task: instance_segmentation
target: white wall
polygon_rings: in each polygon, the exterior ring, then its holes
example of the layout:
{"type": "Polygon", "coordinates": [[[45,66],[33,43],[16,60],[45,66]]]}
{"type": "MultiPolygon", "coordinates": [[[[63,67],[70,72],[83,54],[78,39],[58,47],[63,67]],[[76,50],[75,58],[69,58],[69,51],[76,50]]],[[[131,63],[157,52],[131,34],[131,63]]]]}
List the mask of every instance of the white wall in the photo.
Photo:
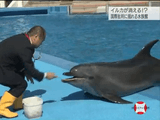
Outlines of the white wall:
{"type": "Polygon", "coordinates": [[[6,1],[2,0],[0,2],[0,8],[4,8],[5,6],[5,2],[6,1]]]}
{"type": "Polygon", "coordinates": [[[17,1],[13,0],[9,5],[8,7],[22,7],[22,1],[17,1]]]}
{"type": "Polygon", "coordinates": [[[28,2],[28,0],[24,0],[23,2],[22,0],[22,6],[25,6],[28,2]]]}
{"type": "Polygon", "coordinates": [[[14,0],[9,4],[8,8],[9,7],[22,7],[26,5],[28,1],[29,0],[23,0],[25,1],[20,0],[22,1],[18,0],[20,1],[14,0]]]}
{"type": "Polygon", "coordinates": [[[98,6],[96,12],[99,13],[106,13],[106,6],[98,6]]]}

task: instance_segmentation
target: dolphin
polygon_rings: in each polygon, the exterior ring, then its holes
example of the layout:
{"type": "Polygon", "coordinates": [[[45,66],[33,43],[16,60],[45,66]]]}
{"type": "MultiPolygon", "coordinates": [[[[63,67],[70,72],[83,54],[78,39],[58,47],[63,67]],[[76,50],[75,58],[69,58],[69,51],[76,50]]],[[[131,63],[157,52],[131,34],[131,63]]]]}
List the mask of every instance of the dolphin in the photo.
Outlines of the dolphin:
{"type": "Polygon", "coordinates": [[[134,57],[130,59],[112,62],[106,62],[86,63],[77,65],[71,68],[72,69],[68,72],[64,72],[63,75],[69,76],[71,76],[65,79],[62,79],[62,82],[70,84],[83,90],[93,95],[104,98],[110,101],[110,102],[124,104],[130,104],[133,102],[125,100],[120,97],[122,97],[136,93],[149,88],[160,84],[160,60],[150,55],[150,51],[154,44],[158,42],[160,40],[153,40],[144,46],[134,57]]]}

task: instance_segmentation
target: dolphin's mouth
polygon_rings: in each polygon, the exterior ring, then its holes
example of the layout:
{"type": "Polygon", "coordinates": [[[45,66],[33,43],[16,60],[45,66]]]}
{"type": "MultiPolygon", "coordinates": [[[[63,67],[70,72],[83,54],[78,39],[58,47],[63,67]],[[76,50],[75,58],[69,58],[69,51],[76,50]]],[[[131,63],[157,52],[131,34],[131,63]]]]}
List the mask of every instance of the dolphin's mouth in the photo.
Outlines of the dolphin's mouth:
{"type": "Polygon", "coordinates": [[[82,79],[84,78],[80,78],[72,77],[73,78],[62,79],[62,82],[70,82],[82,79]]]}
{"type": "Polygon", "coordinates": [[[66,72],[62,74],[68,76],[73,76],[70,78],[62,79],[62,82],[69,82],[78,80],[83,79],[84,79],[84,78],[72,75],[70,72],[66,72]]]}

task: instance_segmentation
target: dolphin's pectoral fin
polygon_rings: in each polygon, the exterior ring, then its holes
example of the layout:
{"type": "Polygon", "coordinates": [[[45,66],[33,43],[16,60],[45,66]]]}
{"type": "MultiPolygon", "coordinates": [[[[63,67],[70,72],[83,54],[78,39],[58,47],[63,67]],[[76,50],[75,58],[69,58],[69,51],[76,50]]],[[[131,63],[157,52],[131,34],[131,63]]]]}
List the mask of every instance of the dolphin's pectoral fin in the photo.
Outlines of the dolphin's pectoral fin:
{"type": "Polygon", "coordinates": [[[105,94],[107,95],[102,95],[103,97],[110,101],[115,103],[126,104],[131,104],[132,102],[121,99],[121,97],[115,95],[105,94]]]}

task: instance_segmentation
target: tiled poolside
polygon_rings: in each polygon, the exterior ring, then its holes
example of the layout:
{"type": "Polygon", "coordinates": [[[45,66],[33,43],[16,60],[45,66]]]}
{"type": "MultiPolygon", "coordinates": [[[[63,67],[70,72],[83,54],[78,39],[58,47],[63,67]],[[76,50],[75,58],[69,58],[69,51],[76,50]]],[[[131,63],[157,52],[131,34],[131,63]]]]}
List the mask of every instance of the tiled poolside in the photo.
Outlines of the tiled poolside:
{"type": "MultiPolygon", "coordinates": [[[[160,118],[160,100],[159,102],[160,95],[160,91],[159,87],[155,87],[136,94],[131,95],[123,98],[125,99],[133,102],[134,104],[116,104],[108,102],[104,100],[85,93],[79,89],[72,86],[68,84],[63,83],[62,84],[61,79],[66,77],[61,74],[64,72],[68,71],[68,70],[60,67],[56,65],[50,64],[43,61],[36,61],[35,65],[38,70],[45,72],[50,71],[55,73],[55,74],[59,77],[52,80],[50,80],[44,79],[43,82],[39,82],[35,81],[34,85],[29,82],[28,83],[28,87],[26,91],[25,92],[24,97],[34,96],[34,95],[38,96],[42,98],[44,102],[43,107],[43,116],[38,120],[136,120],[159,120],[160,118]],[[145,102],[148,108],[145,114],[141,115],[135,113],[134,108],[133,110],[134,105],[137,101],[141,101],[145,102]]],[[[23,115],[24,110],[19,110],[21,111],[18,111],[19,116],[17,118],[13,118],[13,119],[18,120],[27,120],[27,119],[24,114],[23,115]]],[[[9,90],[7,89],[9,88],[1,86],[0,89],[0,94],[2,95],[5,90],[9,90]]],[[[6,120],[8,118],[1,118],[2,120],[6,120]]],[[[54,61],[56,61],[56,60],[55,56],[53,60],[54,61]]],[[[61,62],[59,58],[57,61],[61,62]]],[[[50,57],[50,61],[52,61],[51,59],[50,57]]],[[[67,64],[67,62],[64,63],[67,64]]]]}

